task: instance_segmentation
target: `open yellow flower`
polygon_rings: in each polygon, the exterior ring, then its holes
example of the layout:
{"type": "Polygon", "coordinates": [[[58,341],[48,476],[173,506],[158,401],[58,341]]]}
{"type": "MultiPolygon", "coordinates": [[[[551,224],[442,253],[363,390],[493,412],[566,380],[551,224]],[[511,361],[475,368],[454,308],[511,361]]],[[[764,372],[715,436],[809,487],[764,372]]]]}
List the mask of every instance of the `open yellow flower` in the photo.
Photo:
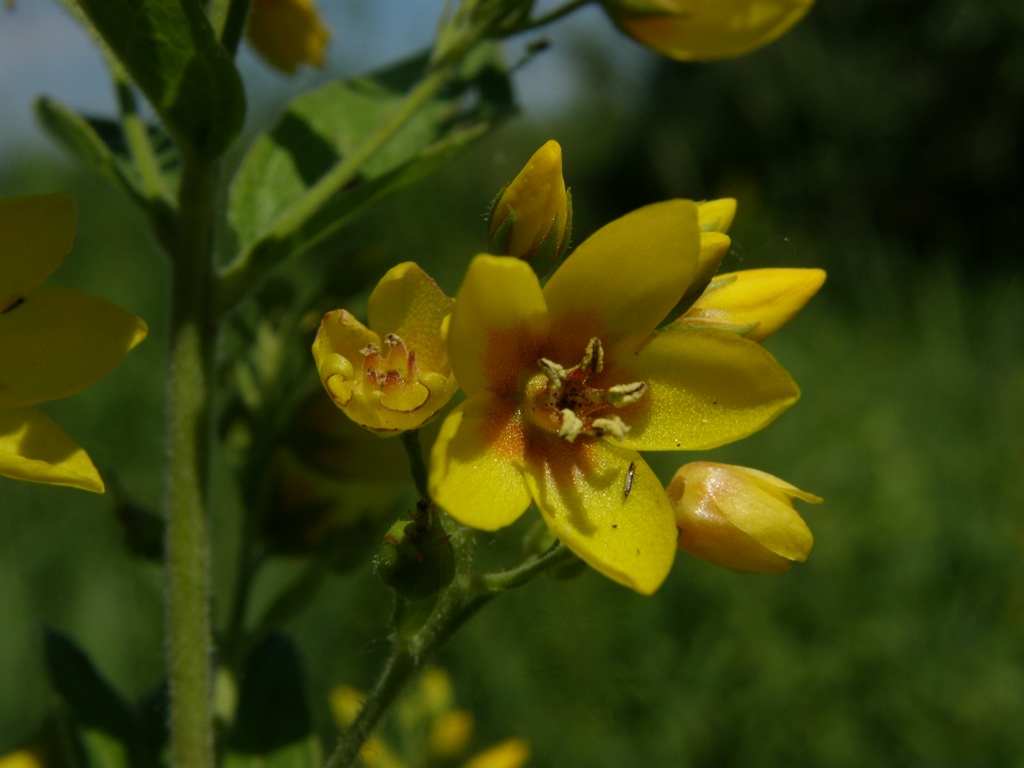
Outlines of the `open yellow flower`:
{"type": "Polygon", "coordinates": [[[330,38],[330,30],[322,21],[313,0],[253,0],[247,24],[246,36],[257,52],[272,66],[288,74],[293,74],[301,64],[307,64],[318,68],[322,67],[325,47],[330,38]]]}
{"type": "Polygon", "coordinates": [[[793,506],[793,498],[819,504],[823,500],[767,473],[751,468],[708,462],[693,462],[680,468],[666,489],[675,509],[679,532],[678,547],[689,554],[718,565],[742,572],[781,573],[790,570],[793,561],[805,562],[813,544],[813,535],[793,506]]]}
{"type": "Polygon", "coordinates": [[[652,334],[688,289],[697,272],[700,243],[697,207],[690,201],[674,200],[641,208],[603,227],[573,252],[542,289],[530,266],[514,258],[479,255],[473,260],[458,294],[451,318],[448,345],[452,368],[468,398],[446,418],[431,455],[430,488],[432,496],[452,517],[472,527],[493,530],[510,524],[535,502],[551,531],[588,564],[614,580],[648,595],[658,588],[670,570],[676,547],[676,526],[670,502],[638,450],[694,450],[714,447],[746,436],[768,424],[799,397],[798,389],[786,372],[762,347],[733,333],[710,329],[681,329],[652,334]]]}
{"type": "Polygon", "coordinates": [[[393,434],[419,428],[448,403],[457,388],[448,359],[442,331],[453,302],[422,269],[412,262],[405,262],[391,269],[376,286],[368,301],[368,328],[343,308],[325,314],[312,349],[322,383],[335,404],[351,419],[362,426],[383,434],[393,434]]]}
{"type": "Polygon", "coordinates": [[[813,0],[602,0],[602,4],[618,27],[640,43],[670,58],[688,61],[705,61],[739,56],[768,44],[784,34],[806,14],[813,4],[813,0]]]}
{"type": "Polygon", "coordinates": [[[51,418],[32,406],[76,393],[108,374],[126,353],[145,338],[148,326],[139,318],[103,300],[73,289],[37,286],[58,267],[71,249],[75,228],[74,200],[64,193],[0,200],[0,475],[28,481],[75,487],[103,493],[104,485],[89,456],[51,418]]]}

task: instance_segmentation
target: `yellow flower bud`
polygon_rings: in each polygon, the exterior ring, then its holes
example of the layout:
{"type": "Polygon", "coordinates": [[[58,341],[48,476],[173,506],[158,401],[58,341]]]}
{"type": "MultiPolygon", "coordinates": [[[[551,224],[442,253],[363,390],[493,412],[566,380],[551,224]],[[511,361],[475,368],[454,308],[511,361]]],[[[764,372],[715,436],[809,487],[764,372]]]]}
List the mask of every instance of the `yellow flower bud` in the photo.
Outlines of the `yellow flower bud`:
{"type": "Polygon", "coordinates": [[[509,255],[530,262],[539,273],[555,265],[568,246],[571,223],[571,197],[563,181],[561,147],[556,141],[550,140],[535,153],[516,177],[495,200],[490,211],[488,223],[488,245],[490,252],[496,255],[509,255]]]}
{"type": "Polygon", "coordinates": [[[823,499],[799,489],[772,475],[751,468],[708,462],[695,462],[680,467],[666,489],[676,514],[679,548],[688,554],[736,571],[766,573],[781,573],[790,569],[793,561],[805,561],[813,545],[813,537],[806,524],[793,507],[792,500],[796,498],[812,503],[820,503],[823,499]]]}
{"type": "Polygon", "coordinates": [[[620,29],[640,43],[670,58],[688,61],[705,61],[739,56],[768,44],[786,32],[804,16],[813,4],[813,0],[601,0],[605,10],[620,29]]]}
{"type": "Polygon", "coordinates": [[[691,284],[691,288],[683,297],[684,302],[691,301],[707,287],[717,271],[731,244],[731,239],[725,234],[734,219],[736,208],[736,201],[732,197],[698,203],[698,223],[700,230],[700,249],[696,274],[691,284]]]}
{"type": "Polygon", "coordinates": [[[246,36],[257,52],[272,66],[288,74],[294,74],[300,64],[307,64],[318,68],[322,67],[325,48],[330,36],[330,31],[319,15],[313,0],[253,0],[247,24],[246,36]]]}
{"type": "Polygon", "coordinates": [[[759,343],[779,329],[801,310],[822,286],[827,273],[819,269],[772,268],[739,271],[718,276],[682,317],[672,325],[707,326],[734,330],[759,343]]]}

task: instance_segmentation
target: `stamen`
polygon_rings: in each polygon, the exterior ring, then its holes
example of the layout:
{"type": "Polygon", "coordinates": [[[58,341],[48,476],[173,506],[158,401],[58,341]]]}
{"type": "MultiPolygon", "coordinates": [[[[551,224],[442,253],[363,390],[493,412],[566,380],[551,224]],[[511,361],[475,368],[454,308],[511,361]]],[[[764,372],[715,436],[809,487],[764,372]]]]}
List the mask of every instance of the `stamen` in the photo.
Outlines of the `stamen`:
{"type": "Polygon", "coordinates": [[[562,419],[562,423],[559,432],[559,437],[565,439],[571,444],[585,428],[584,422],[571,409],[562,409],[560,412],[562,419]]]}
{"type": "Polygon", "coordinates": [[[598,338],[594,337],[589,341],[580,364],[580,368],[585,374],[594,373],[601,373],[603,369],[603,346],[598,338]]]}
{"type": "Polygon", "coordinates": [[[644,381],[627,384],[615,385],[607,389],[604,394],[602,400],[616,407],[620,407],[637,402],[646,393],[647,385],[644,381]]]}
{"type": "Polygon", "coordinates": [[[549,386],[549,390],[553,393],[557,393],[562,389],[562,385],[568,375],[566,370],[558,364],[545,358],[541,358],[537,363],[548,380],[549,386]]]}
{"type": "Polygon", "coordinates": [[[620,440],[624,438],[630,427],[624,423],[620,417],[615,415],[605,418],[597,418],[592,421],[591,427],[595,435],[600,436],[609,435],[616,439],[620,440]]]}

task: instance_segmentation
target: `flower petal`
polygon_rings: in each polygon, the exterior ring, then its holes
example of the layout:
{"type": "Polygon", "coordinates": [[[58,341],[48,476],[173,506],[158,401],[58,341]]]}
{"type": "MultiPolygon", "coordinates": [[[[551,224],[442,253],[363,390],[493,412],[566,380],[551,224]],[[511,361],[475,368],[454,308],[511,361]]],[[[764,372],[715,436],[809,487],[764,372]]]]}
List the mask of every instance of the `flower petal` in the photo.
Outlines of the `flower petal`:
{"type": "Polygon", "coordinates": [[[695,275],[700,245],[696,204],[685,200],[671,200],[638,209],[604,226],[585,241],[570,255],[545,286],[544,294],[551,317],[551,341],[545,352],[548,358],[564,364],[576,364],[589,339],[600,337],[608,353],[619,347],[631,353],[666,316],[683,296],[695,275]]]}
{"type": "Polygon", "coordinates": [[[763,428],[799,398],[799,390],[787,371],[762,347],[735,334],[711,329],[685,329],[659,333],[632,359],[620,361],[625,372],[608,371],[623,381],[644,380],[648,385],[648,393],[636,403],[615,411],[631,429],[619,445],[639,450],[692,450],[713,448],[745,437],[763,428]]]}
{"type": "Polygon", "coordinates": [[[445,373],[450,370],[444,341],[441,330],[443,321],[452,311],[454,300],[446,296],[436,283],[415,263],[405,262],[390,269],[376,286],[368,300],[368,325],[381,337],[389,333],[396,333],[411,351],[415,352],[420,369],[445,373]]]}
{"type": "Polygon", "coordinates": [[[619,17],[615,20],[625,32],[639,42],[666,56],[685,61],[706,61],[739,56],[774,41],[800,20],[812,6],[814,0],[674,0],[672,6],[677,9],[677,16],[656,15],[633,17],[619,17]]]}
{"type": "Polygon", "coordinates": [[[50,417],[34,408],[0,410],[0,475],[26,481],[73,487],[99,493],[104,492],[104,484],[90,458],[50,417]]]}
{"type": "Polygon", "coordinates": [[[471,262],[457,296],[456,304],[451,316],[448,340],[448,351],[452,368],[459,383],[468,396],[486,389],[498,393],[511,394],[515,392],[521,372],[528,369],[535,370],[540,348],[547,335],[549,324],[545,302],[537,277],[527,264],[515,258],[479,255],[471,262]]]}
{"type": "Polygon", "coordinates": [[[796,269],[772,268],[739,271],[718,276],[715,280],[678,322],[686,324],[737,326],[743,328],[754,325],[753,329],[743,335],[749,340],[760,342],[779,329],[801,310],[822,286],[827,273],[820,269],[796,269]]]}
{"type": "Polygon", "coordinates": [[[513,523],[530,504],[530,493],[523,475],[523,458],[526,435],[521,416],[513,404],[503,398],[484,392],[470,398],[452,411],[446,418],[432,449],[429,482],[431,496],[450,516],[466,525],[483,530],[495,530],[513,523]]]}
{"type": "Polygon", "coordinates": [[[585,438],[586,442],[574,444],[534,431],[536,443],[527,455],[527,481],[534,499],[551,531],[585,562],[606,576],[643,594],[652,594],[663,583],[673,563],[677,536],[672,506],[657,477],[637,453],[612,446],[605,441],[585,438]],[[631,465],[633,470],[628,497],[625,490],[631,465]]]}
{"type": "Polygon", "coordinates": [[[34,291],[21,303],[0,314],[0,408],[21,408],[74,394],[110,373],[123,356],[145,338],[148,330],[144,320],[104,300],[73,289],[44,286],[34,291]]]}
{"type": "Polygon", "coordinates": [[[74,199],[64,193],[28,197],[19,197],[0,201],[0,312],[5,311],[37,286],[59,266],[71,249],[75,233],[76,213],[74,199]]]}

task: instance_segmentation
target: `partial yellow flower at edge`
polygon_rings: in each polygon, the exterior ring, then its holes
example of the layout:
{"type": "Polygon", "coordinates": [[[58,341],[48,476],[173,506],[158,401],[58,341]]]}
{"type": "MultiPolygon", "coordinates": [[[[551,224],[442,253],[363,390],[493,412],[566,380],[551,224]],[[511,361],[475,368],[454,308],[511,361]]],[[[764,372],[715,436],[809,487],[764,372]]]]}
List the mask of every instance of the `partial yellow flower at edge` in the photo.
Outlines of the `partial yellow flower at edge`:
{"type": "Polygon", "coordinates": [[[795,25],[811,8],[814,0],[601,0],[603,6],[620,29],[640,43],[670,58],[687,61],[708,61],[739,56],[771,43],[795,25]]]}
{"type": "Polygon", "coordinates": [[[825,282],[826,274],[822,269],[766,268],[727,273],[717,276],[686,313],[672,324],[673,328],[681,326],[731,328],[750,340],[760,342],[778,330],[797,314],[817,292],[825,282]]]}
{"type": "Polygon", "coordinates": [[[742,572],[781,573],[790,569],[793,561],[805,562],[813,545],[813,537],[807,525],[793,507],[793,498],[819,504],[823,500],[767,473],[755,469],[711,462],[694,462],[679,468],[666,490],[675,510],[679,532],[678,547],[686,553],[714,564],[742,572]]]}
{"type": "Polygon", "coordinates": [[[331,35],[329,28],[322,21],[313,0],[253,0],[247,24],[246,36],[255,49],[269,64],[288,74],[294,74],[301,64],[307,64],[318,68],[322,67],[325,49],[331,35]]]}
{"type": "Polygon", "coordinates": [[[740,439],[765,426],[797,399],[800,393],[786,371],[761,347],[732,333],[706,329],[673,330],[652,335],[652,331],[688,290],[696,272],[700,242],[697,209],[691,201],[675,200],[644,207],[607,225],[578,246],[542,289],[531,267],[513,258],[479,255],[473,260],[459,291],[451,319],[448,345],[452,368],[468,398],[448,415],[432,450],[429,482],[432,498],[454,518],[471,527],[492,531],[511,524],[534,502],[554,535],[589,565],[610,578],[643,594],[652,594],[668,575],[676,549],[674,515],[659,481],[638,450],[702,450],[740,439]],[[643,269],[625,268],[627,261],[643,269]]]}
{"type": "Polygon", "coordinates": [[[124,355],[144,339],[148,330],[143,320],[105,301],[73,289],[37,286],[65,259],[74,239],[75,203],[68,195],[56,194],[0,200],[0,475],[27,481],[75,487],[101,493],[105,486],[87,454],[54,421],[32,406],[76,393],[109,374],[124,355]]]}
{"type": "Polygon", "coordinates": [[[322,384],[336,405],[352,420],[366,428],[382,434],[394,434],[419,428],[448,403],[458,387],[449,365],[443,328],[454,303],[422,269],[412,262],[406,262],[391,269],[380,281],[368,299],[368,328],[343,308],[329,312],[324,317],[312,349],[322,384]]]}

